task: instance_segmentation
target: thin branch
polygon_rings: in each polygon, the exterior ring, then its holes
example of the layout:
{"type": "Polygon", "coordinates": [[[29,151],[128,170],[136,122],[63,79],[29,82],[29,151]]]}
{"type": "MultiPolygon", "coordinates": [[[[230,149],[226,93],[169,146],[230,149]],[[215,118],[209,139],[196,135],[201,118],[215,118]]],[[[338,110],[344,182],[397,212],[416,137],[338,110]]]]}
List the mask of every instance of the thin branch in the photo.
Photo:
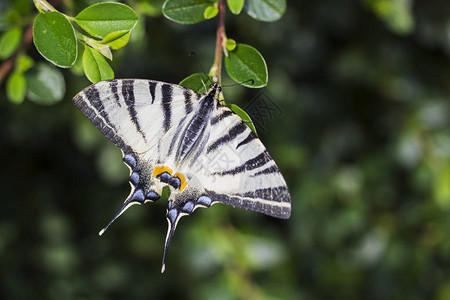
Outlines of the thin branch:
{"type": "Polygon", "coordinates": [[[223,46],[223,42],[226,36],[225,33],[224,18],[225,20],[225,9],[224,0],[219,0],[218,24],[216,40],[216,48],[215,59],[214,64],[211,70],[214,75],[215,72],[215,76],[220,85],[221,79],[222,56],[223,46]]]}

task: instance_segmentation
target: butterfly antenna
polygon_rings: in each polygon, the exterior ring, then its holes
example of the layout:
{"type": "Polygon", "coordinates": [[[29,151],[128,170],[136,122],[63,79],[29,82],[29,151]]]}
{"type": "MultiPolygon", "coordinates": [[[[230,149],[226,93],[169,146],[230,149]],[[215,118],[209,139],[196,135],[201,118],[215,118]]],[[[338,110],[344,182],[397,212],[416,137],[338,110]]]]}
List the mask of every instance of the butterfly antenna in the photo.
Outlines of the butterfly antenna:
{"type": "MultiPolygon", "coordinates": [[[[199,59],[198,58],[198,57],[195,52],[190,52],[189,55],[190,56],[196,57],[195,58],[200,67],[202,71],[205,76],[206,77],[211,81],[209,82],[214,82],[208,75],[205,71],[199,59]]],[[[205,90],[207,90],[207,88],[202,78],[201,79],[201,80],[204,86],[205,90]]]]}
{"type": "Polygon", "coordinates": [[[136,203],[137,202],[132,202],[128,200],[129,201],[125,201],[121,208],[119,209],[111,220],[107,225],[107,226],[102,229],[99,233],[99,236],[103,236],[102,235],[115,220],[130,206],[136,203]]]}
{"type": "Polygon", "coordinates": [[[254,84],[254,80],[252,79],[248,79],[248,80],[233,84],[229,85],[221,86],[224,87],[231,87],[244,84],[245,83],[250,82],[251,86],[252,85],[254,84]]]}

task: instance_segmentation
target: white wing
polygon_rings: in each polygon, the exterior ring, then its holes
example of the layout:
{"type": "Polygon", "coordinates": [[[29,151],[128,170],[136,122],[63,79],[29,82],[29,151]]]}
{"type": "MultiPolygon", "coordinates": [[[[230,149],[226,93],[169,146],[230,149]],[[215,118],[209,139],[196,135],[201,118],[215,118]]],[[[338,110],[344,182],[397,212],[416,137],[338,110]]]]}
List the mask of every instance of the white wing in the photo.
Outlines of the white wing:
{"type": "Polygon", "coordinates": [[[286,184],[275,162],[271,157],[262,143],[240,117],[224,106],[220,106],[215,112],[211,119],[210,137],[202,155],[202,162],[194,166],[198,179],[207,194],[213,202],[219,202],[236,207],[259,212],[279,218],[289,218],[291,213],[291,198],[286,184]]]}
{"type": "Polygon", "coordinates": [[[132,152],[140,154],[147,151],[156,145],[163,136],[171,127],[179,125],[180,120],[195,109],[200,95],[190,90],[177,85],[157,81],[133,79],[116,80],[104,81],[91,85],[76,95],[73,99],[74,104],[88,117],[101,132],[126,153],[132,152]]]}
{"type": "Polygon", "coordinates": [[[184,215],[191,214],[197,207],[208,207],[215,203],[222,203],[237,207],[264,213],[279,218],[289,218],[291,211],[291,201],[287,186],[276,165],[261,142],[246,124],[228,108],[218,104],[218,94],[221,90],[215,83],[207,93],[201,95],[180,86],[156,81],[128,79],[105,81],[92,85],[75,96],[73,100],[75,104],[94,124],[99,130],[123,151],[124,161],[130,168],[131,193],[109,224],[100,232],[100,236],[115,219],[133,204],[141,204],[159,199],[163,186],[168,185],[172,189],[167,212],[168,228],[163,259],[163,272],[166,254],[179,219],[184,215]]]}

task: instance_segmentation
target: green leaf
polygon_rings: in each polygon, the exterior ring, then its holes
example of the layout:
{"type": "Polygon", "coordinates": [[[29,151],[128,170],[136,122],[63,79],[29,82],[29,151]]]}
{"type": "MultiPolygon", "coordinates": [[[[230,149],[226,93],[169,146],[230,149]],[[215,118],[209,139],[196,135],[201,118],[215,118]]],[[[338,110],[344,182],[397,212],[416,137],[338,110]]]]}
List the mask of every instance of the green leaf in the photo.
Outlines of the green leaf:
{"type": "Polygon", "coordinates": [[[183,24],[191,24],[200,22],[205,20],[204,13],[207,7],[211,5],[211,0],[167,0],[163,6],[163,13],[165,17],[175,22],[183,24]]]}
{"type": "Polygon", "coordinates": [[[245,0],[227,0],[227,3],[230,10],[233,14],[237,15],[241,12],[244,5],[245,0]]]}
{"type": "Polygon", "coordinates": [[[214,6],[209,6],[205,9],[204,14],[204,18],[206,19],[210,19],[215,17],[218,13],[218,8],[214,6]]]}
{"type": "Polygon", "coordinates": [[[246,10],[248,15],[257,20],[262,21],[270,22],[275,21],[281,18],[281,16],[285,13],[286,9],[286,0],[247,0],[246,5],[246,10]]]}
{"type": "Polygon", "coordinates": [[[26,81],[25,76],[21,73],[17,72],[13,72],[8,78],[8,79],[6,83],[6,93],[8,98],[11,102],[15,104],[19,104],[22,103],[25,97],[26,93],[26,81]]]}
{"type": "Polygon", "coordinates": [[[75,32],[73,27],[67,18],[58,12],[47,12],[45,13],[41,13],[35,18],[33,28],[33,37],[34,43],[37,49],[42,56],[57,66],[65,68],[71,67],[77,58],[77,42],[75,32]]]}
{"type": "Polygon", "coordinates": [[[115,74],[103,56],[96,50],[89,47],[85,47],[83,58],[83,63],[84,71],[87,77],[91,82],[95,83],[104,80],[113,79],[115,74]]]}
{"type": "Polygon", "coordinates": [[[225,64],[228,75],[237,82],[245,86],[253,88],[259,88],[267,85],[268,75],[267,67],[265,61],[260,53],[254,48],[248,45],[242,44],[237,44],[235,50],[228,52],[229,56],[225,57],[225,64]],[[251,83],[243,83],[248,80],[254,80],[253,86],[251,83]]]}
{"type": "Polygon", "coordinates": [[[109,45],[105,45],[103,44],[99,41],[95,39],[90,38],[84,35],[81,35],[81,40],[85,42],[87,45],[101,53],[103,56],[111,60],[112,60],[112,53],[109,45]]]}
{"type": "Polygon", "coordinates": [[[201,73],[195,73],[182,80],[179,84],[180,85],[195,91],[196,92],[200,94],[205,93],[209,86],[212,82],[211,81],[205,74],[201,73]],[[206,90],[205,88],[206,85],[206,90]]]}
{"type": "Polygon", "coordinates": [[[232,104],[227,104],[226,106],[228,107],[240,117],[242,118],[247,125],[251,128],[253,132],[257,135],[256,129],[253,122],[250,117],[243,109],[236,105],[232,104]]]}
{"type": "Polygon", "coordinates": [[[59,69],[49,64],[43,63],[38,63],[28,72],[26,74],[28,89],[28,98],[35,103],[49,105],[56,103],[63,99],[66,88],[64,78],[59,69]]]}
{"type": "Polygon", "coordinates": [[[126,5],[120,3],[110,2],[100,3],[89,6],[78,14],[75,18],[76,21],[81,28],[91,35],[102,39],[112,32],[126,30],[132,30],[137,23],[138,17],[132,8],[126,5]]]}
{"type": "Polygon", "coordinates": [[[225,45],[226,45],[226,49],[229,51],[233,51],[236,47],[237,44],[235,40],[231,39],[227,39],[225,45]]]}
{"type": "Polygon", "coordinates": [[[21,39],[22,35],[22,30],[18,27],[16,27],[4,32],[0,37],[0,59],[5,59],[12,55],[16,49],[17,49],[20,44],[21,39]]]}
{"type": "Polygon", "coordinates": [[[19,73],[22,73],[28,70],[33,66],[34,62],[32,58],[25,54],[22,54],[18,56],[15,63],[15,71],[19,73]]]}
{"type": "Polygon", "coordinates": [[[131,36],[131,32],[127,30],[122,30],[124,31],[117,31],[109,33],[101,42],[103,44],[110,46],[111,49],[116,50],[125,46],[129,41],[131,36]]]}

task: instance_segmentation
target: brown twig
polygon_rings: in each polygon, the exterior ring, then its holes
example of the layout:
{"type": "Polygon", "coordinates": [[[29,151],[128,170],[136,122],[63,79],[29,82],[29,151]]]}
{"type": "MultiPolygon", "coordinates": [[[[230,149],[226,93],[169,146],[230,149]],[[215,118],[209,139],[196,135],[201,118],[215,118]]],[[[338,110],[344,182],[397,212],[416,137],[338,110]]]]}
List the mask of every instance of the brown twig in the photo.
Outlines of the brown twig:
{"type": "Polygon", "coordinates": [[[25,51],[28,47],[32,40],[33,34],[33,30],[32,32],[33,27],[31,24],[27,29],[25,33],[22,38],[21,44],[18,49],[14,52],[14,54],[0,65],[0,84],[2,83],[8,74],[12,69],[19,54],[20,54],[25,51]]]}
{"type": "Polygon", "coordinates": [[[216,48],[215,59],[213,67],[215,70],[215,75],[220,85],[221,79],[221,72],[222,60],[223,42],[225,35],[224,19],[225,11],[224,0],[219,0],[218,24],[216,40],[216,48]]]}

